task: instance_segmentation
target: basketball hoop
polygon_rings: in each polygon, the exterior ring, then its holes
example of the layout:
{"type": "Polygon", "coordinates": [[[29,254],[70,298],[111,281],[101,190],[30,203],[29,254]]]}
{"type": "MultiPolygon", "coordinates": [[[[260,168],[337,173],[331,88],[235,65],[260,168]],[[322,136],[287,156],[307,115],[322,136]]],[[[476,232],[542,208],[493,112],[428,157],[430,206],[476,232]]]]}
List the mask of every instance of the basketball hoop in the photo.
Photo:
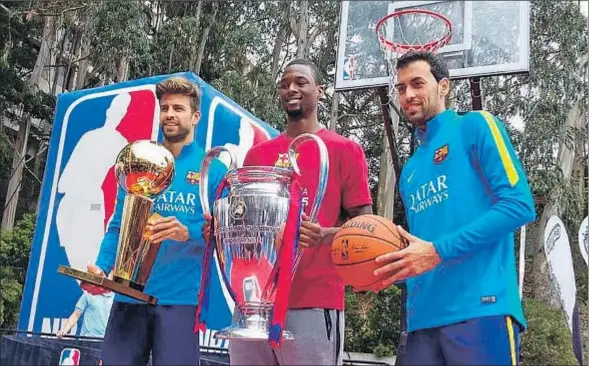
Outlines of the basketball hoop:
{"type": "Polygon", "coordinates": [[[434,53],[449,43],[452,37],[452,27],[451,23],[445,16],[433,11],[422,9],[407,9],[394,12],[385,16],[379,20],[375,30],[377,34],[379,43],[389,66],[389,97],[393,96],[396,79],[396,62],[399,57],[409,52],[416,51],[426,51],[434,53]]]}

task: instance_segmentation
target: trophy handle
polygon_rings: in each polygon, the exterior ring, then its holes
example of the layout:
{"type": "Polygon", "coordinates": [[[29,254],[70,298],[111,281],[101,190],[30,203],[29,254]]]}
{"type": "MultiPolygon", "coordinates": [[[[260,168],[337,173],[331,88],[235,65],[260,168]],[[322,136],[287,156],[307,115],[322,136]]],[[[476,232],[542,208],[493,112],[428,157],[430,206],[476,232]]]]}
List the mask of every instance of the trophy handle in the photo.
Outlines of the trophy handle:
{"type": "MultiPolygon", "coordinates": [[[[311,222],[315,222],[317,219],[318,213],[324,197],[328,176],[329,166],[329,162],[327,149],[323,141],[316,135],[308,133],[305,133],[298,136],[292,140],[289,146],[289,159],[292,167],[296,174],[300,175],[300,171],[296,159],[296,151],[299,146],[307,141],[314,140],[319,148],[320,166],[319,178],[316,192],[311,209],[309,218],[311,222]]],[[[303,254],[303,250],[298,246],[296,253],[292,270],[293,277],[297,269],[303,254]]]]}
{"type": "Polygon", "coordinates": [[[218,146],[209,150],[205,155],[201,165],[200,174],[200,184],[199,189],[201,206],[204,212],[212,214],[210,208],[208,197],[208,173],[210,165],[212,160],[219,157],[221,153],[226,152],[230,155],[230,163],[229,170],[235,169],[237,165],[237,159],[235,153],[226,148],[222,146],[218,146]]]}
{"type": "Polygon", "coordinates": [[[317,190],[313,202],[310,213],[310,221],[315,222],[317,219],[318,213],[324,197],[328,177],[329,165],[328,152],[325,144],[318,136],[309,133],[305,133],[298,136],[292,140],[289,146],[288,152],[291,165],[296,174],[300,175],[300,171],[297,163],[296,156],[297,148],[304,143],[311,140],[315,141],[319,148],[320,168],[317,190]]]}

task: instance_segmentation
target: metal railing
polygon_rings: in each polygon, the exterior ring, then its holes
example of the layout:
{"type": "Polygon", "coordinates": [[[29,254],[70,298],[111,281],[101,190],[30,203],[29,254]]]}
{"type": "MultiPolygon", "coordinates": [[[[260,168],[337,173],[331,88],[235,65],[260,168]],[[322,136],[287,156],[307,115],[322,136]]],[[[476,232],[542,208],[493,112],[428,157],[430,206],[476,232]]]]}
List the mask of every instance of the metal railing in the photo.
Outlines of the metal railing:
{"type": "MultiPolygon", "coordinates": [[[[100,348],[98,347],[92,347],[94,342],[103,342],[103,337],[92,337],[69,335],[65,335],[60,339],[53,333],[27,331],[23,330],[0,328],[0,337],[8,335],[18,335],[41,338],[44,340],[78,341],[82,343],[78,347],[100,348]]],[[[229,354],[227,348],[207,346],[201,346],[200,349],[202,359],[209,362],[205,364],[214,365],[229,365],[229,354]],[[222,360],[216,357],[222,357],[222,360]],[[214,358],[206,357],[210,356],[214,358]]],[[[366,365],[375,365],[389,366],[392,364],[384,360],[383,361],[375,360],[361,360],[352,358],[353,354],[345,353],[344,356],[343,365],[357,365],[361,366],[366,365]]]]}

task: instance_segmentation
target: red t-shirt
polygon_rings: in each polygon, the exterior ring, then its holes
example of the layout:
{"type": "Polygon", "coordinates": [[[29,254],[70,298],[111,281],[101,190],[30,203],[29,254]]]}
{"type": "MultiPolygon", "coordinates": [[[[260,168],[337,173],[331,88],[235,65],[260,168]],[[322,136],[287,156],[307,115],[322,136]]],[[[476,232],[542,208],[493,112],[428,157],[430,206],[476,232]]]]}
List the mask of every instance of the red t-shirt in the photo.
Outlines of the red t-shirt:
{"type": "MultiPolygon", "coordinates": [[[[368,168],[364,152],[359,144],[327,129],[322,129],[316,133],[325,143],[329,157],[329,174],[324,198],[318,213],[318,223],[323,227],[336,227],[342,209],[372,204],[368,180],[368,168]]],[[[329,244],[324,244],[312,249],[305,249],[292,283],[288,308],[322,308],[344,310],[344,285],[332,264],[329,244]]],[[[319,154],[318,147],[312,140],[299,146],[297,160],[301,173],[300,181],[303,192],[303,203],[305,207],[305,213],[309,215],[317,187],[319,170],[319,154]]],[[[261,143],[250,149],[245,158],[243,166],[267,166],[290,167],[288,160],[288,148],[292,139],[284,133],[272,140],[261,143]]]]}

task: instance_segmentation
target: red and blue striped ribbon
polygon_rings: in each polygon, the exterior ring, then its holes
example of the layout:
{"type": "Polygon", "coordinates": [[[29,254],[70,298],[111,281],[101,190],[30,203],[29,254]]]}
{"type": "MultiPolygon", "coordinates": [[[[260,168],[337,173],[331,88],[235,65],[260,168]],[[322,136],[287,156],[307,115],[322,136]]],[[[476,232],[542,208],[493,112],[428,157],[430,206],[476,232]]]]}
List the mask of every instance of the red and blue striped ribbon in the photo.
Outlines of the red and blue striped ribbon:
{"type": "Polygon", "coordinates": [[[288,310],[289,296],[292,279],[292,267],[298,245],[300,220],[303,206],[302,203],[302,192],[297,178],[294,177],[290,187],[290,200],[289,209],[283,235],[282,245],[276,265],[278,269],[276,276],[274,278],[276,289],[276,295],[271,320],[269,332],[269,340],[272,348],[280,348],[288,310]]]}
{"type": "MultiPolygon", "coordinates": [[[[194,333],[200,331],[204,332],[206,329],[206,319],[208,319],[209,305],[210,298],[209,293],[211,270],[214,258],[213,257],[216,244],[214,234],[214,216],[211,211],[209,213],[212,217],[209,237],[206,241],[206,247],[204,255],[200,290],[198,296],[198,302],[196,314],[196,322],[194,328],[194,333]]],[[[227,181],[224,179],[220,184],[217,191],[216,199],[221,198],[223,190],[227,185],[227,181]]]]}

